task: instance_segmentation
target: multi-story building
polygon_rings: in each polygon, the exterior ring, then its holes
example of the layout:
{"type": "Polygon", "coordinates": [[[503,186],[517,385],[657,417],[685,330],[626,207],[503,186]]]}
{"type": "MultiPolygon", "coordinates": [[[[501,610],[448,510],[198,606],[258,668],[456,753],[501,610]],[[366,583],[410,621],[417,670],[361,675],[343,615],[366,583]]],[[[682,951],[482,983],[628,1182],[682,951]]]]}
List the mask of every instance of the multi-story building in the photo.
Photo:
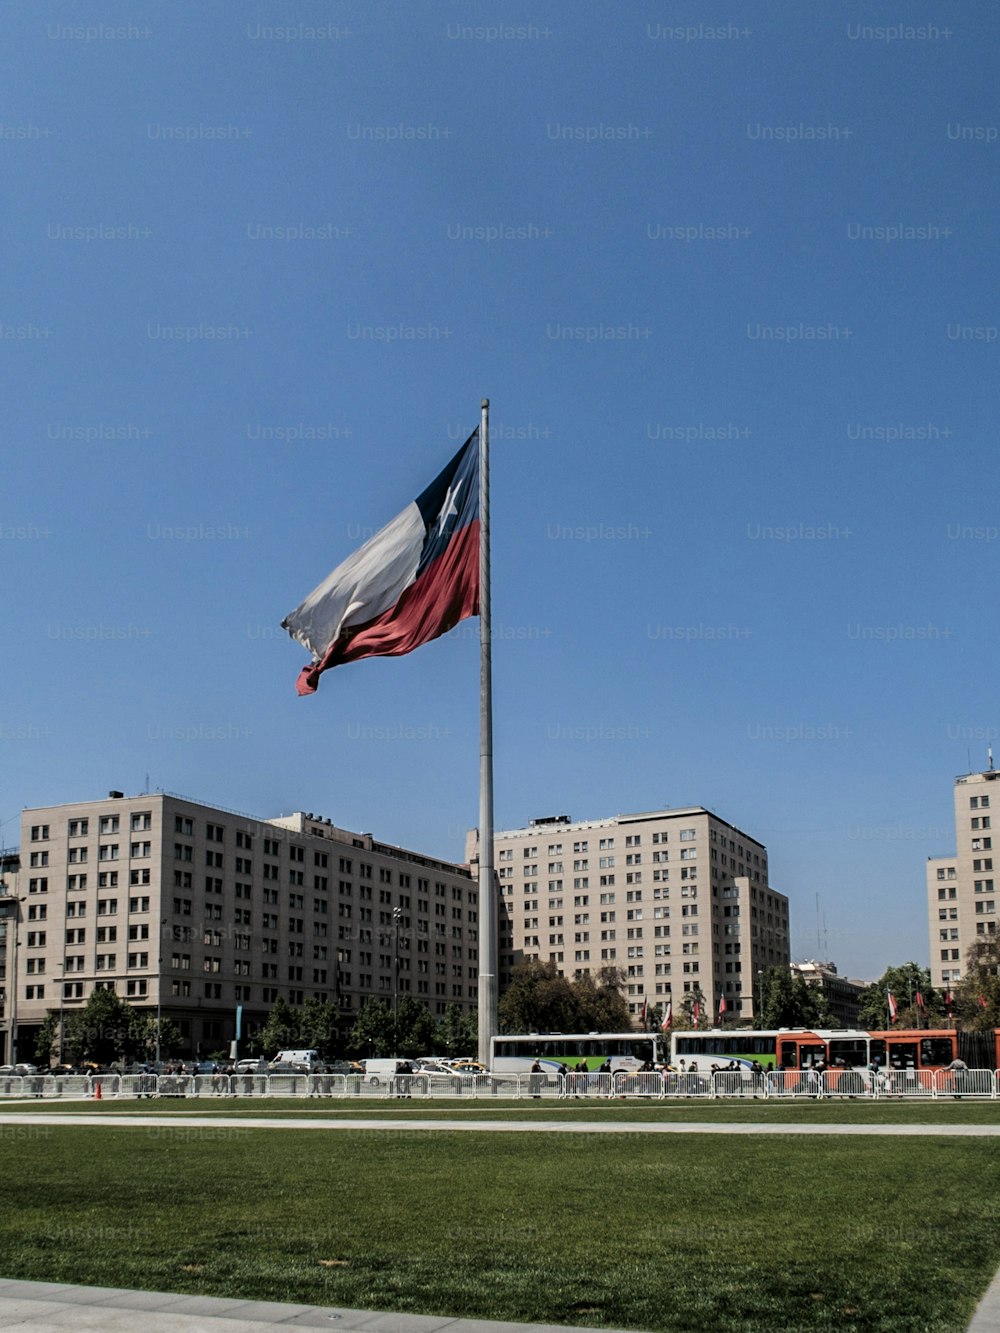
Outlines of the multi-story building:
{"type": "Polygon", "coordinates": [[[105,800],[27,810],[22,814],[20,882],[17,891],[13,947],[7,947],[4,1022],[7,1053],[15,1004],[20,1058],[28,1058],[30,1034],[50,1012],[63,1017],[80,1009],[96,987],[113,988],[122,999],[172,1021],[182,1035],[182,1054],[204,1054],[226,1047],[235,1035],[236,1011],[241,1008],[243,1037],[261,1025],[278,997],[298,1007],[311,998],[337,1003],[346,1028],[369,997],[411,994],[439,1017],[450,1004],[475,1009],[478,991],[478,888],[467,867],[436,860],[338,827],[307,812],[272,820],[255,819],[162,792],[128,797],[112,791],[105,800]]]}
{"type": "Polygon", "coordinates": [[[10,1060],[9,1042],[7,1036],[16,1004],[12,982],[15,964],[14,953],[14,941],[16,937],[16,924],[19,911],[20,877],[20,857],[17,851],[1,850],[0,855],[0,1027],[4,1035],[1,1047],[4,1063],[10,1060]]]}
{"type": "MultiPolygon", "coordinates": [[[[563,974],[575,977],[612,965],[625,973],[630,1012],[640,1016],[644,1004],[679,1007],[686,994],[695,993],[714,1015],[724,995],[727,1016],[754,1017],[755,976],[774,965],[789,965],[788,897],[769,887],[766,847],[701,806],[572,823],[567,815],[533,820],[528,827],[494,833],[495,863],[499,884],[499,983],[502,991],[516,962],[527,959],[553,960],[563,974]]],[[[471,865],[478,856],[478,833],[471,830],[465,850],[471,865]]]]}
{"type": "Polygon", "coordinates": [[[986,771],[957,777],[954,786],[956,849],[955,855],[928,858],[926,871],[932,985],[943,989],[960,979],[970,946],[996,935],[998,919],[992,841],[991,820],[994,809],[1000,814],[1000,786],[996,786],[1000,773],[991,768],[986,771]],[[991,802],[996,794],[997,807],[991,802]]]}
{"type": "Polygon", "coordinates": [[[791,975],[802,977],[807,983],[820,991],[827,1004],[832,1026],[843,1028],[854,1028],[858,1025],[862,995],[867,988],[867,983],[840,976],[834,963],[810,960],[791,964],[791,975]]]}

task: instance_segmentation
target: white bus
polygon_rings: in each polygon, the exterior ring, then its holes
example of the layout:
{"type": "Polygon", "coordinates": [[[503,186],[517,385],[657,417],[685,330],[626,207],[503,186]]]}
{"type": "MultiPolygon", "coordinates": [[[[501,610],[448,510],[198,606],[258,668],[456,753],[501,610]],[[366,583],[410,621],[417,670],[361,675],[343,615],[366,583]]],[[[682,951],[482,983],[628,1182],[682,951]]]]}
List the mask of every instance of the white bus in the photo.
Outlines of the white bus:
{"type": "Polygon", "coordinates": [[[505,1034],[493,1037],[491,1042],[490,1065],[492,1074],[526,1074],[537,1059],[544,1072],[557,1074],[563,1069],[575,1070],[583,1060],[589,1072],[597,1072],[609,1059],[611,1072],[638,1070],[645,1064],[655,1065],[659,1058],[657,1037],[651,1033],[594,1033],[583,1034],[539,1033],[516,1035],[505,1034]]]}

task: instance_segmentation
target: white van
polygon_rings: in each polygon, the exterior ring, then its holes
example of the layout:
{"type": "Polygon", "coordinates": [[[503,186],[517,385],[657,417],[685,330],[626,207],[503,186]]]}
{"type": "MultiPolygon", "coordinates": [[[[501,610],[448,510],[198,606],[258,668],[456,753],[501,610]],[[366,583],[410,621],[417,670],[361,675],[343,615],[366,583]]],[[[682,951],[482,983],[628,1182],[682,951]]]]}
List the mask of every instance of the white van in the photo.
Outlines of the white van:
{"type": "Polygon", "coordinates": [[[397,1058],[380,1058],[378,1059],[367,1059],[364,1063],[365,1068],[364,1081],[375,1086],[390,1084],[398,1072],[398,1067],[403,1061],[397,1058]]]}
{"type": "Polygon", "coordinates": [[[296,1049],[280,1051],[271,1063],[301,1067],[302,1072],[309,1072],[314,1064],[319,1063],[319,1053],[317,1049],[296,1049]]]}

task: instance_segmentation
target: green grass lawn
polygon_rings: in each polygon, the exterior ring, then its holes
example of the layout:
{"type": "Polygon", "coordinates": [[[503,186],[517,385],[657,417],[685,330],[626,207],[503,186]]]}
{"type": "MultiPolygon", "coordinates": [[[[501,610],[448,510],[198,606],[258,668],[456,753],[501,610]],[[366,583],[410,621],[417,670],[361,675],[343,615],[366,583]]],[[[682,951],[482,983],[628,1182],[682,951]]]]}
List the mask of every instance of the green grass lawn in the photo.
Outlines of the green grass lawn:
{"type": "Polygon", "coordinates": [[[377,1099],[361,1100],[282,1098],[258,1099],[220,1098],[131,1100],[15,1101],[0,1103],[0,1114],[96,1114],[170,1117],[313,1118],[384,1120],[481,1120],[631,1122],[675,1122],[879,1124],[1000,1124],[1000,1102],[943,1099],[932,1101],[769,1100],[664,1101],[626,1100],[612,1101],[465,1099],[452,1101],[377,1099]]]}
{"type": "Polygon", "coordinates": [[[0,1159],[5,1207],[0,1212],[0,1275],[12,1277],[444,1315],[705,1333],[883,1330],[940,1333],[963,1329],[1000,1259],[1000,1144],[984,1139],[756,1138],[452,1134],[408,1130],[276,1133],[245,1126],[100,1127],[34,1125],[27,1116],[21,1124],[0,1126],[0,1159]]]}

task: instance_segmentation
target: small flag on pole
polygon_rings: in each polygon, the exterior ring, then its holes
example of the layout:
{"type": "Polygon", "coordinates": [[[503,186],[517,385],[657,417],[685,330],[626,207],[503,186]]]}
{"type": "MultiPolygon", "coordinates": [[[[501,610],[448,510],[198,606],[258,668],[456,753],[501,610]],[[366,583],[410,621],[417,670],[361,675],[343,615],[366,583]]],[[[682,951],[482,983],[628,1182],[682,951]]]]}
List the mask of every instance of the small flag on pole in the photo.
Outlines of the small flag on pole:
{"type": "Polygon", "coordinates": [[[915,997],[915,1002],[918,1009],[922,1012],[925,1010],[925,1003],[922,994],[918,988],[915,997]]]}
{"type": "Polygon", "coordinates": [[[321,673],[335,666],[373,656],[401,656],[447,632],[463,619],[479,614],[480,583],[479,436],[478,428],[442,472],[408,507],[338,566],[281,623],[288,633],[312,653],[313,662],[301,671],[295,688],[300,695],[315,693],[321,673]]]}
{"type": "Polygon", "coordinates": [[[668,999],[661,1023],[661,1029],[665,1032],[670,1029],[672,1022],[672,1002],[668,999]]]}
{"type": "Polygon", "coordinates": [[[699,1000],[695,1000],[692,1007],[692,1012],[693,1026],[698,1029],[699,1025],[701,1008],[699,1000]]]}
{"type": "Polygon", "coordinates": [[[720,994],[718,1010],[720,1019],[724,1016],[727,1010],[727,1004],[725,994],[720,994]]]}
{"type": "Polygon", "coordinates": [[[949,1016],[951,1015],[953,1003],[952,996],[950,989],[947,989],[944,998],[944,1002],[949,1016]]]}
{"type": "Polygon", "coordinates": [[[645,1030],[647,1026],[648,1008],[648,998],[644,998],[641,1014],[641,1018],[643,1030],[645,1030]]]}
{"type": "Polygon", "coordinates": [[[892,992],[887,990],[887,1001],[888,1013],[890,1024],[896,1022],[897,1012],[897,1006],[892,992]]]}

